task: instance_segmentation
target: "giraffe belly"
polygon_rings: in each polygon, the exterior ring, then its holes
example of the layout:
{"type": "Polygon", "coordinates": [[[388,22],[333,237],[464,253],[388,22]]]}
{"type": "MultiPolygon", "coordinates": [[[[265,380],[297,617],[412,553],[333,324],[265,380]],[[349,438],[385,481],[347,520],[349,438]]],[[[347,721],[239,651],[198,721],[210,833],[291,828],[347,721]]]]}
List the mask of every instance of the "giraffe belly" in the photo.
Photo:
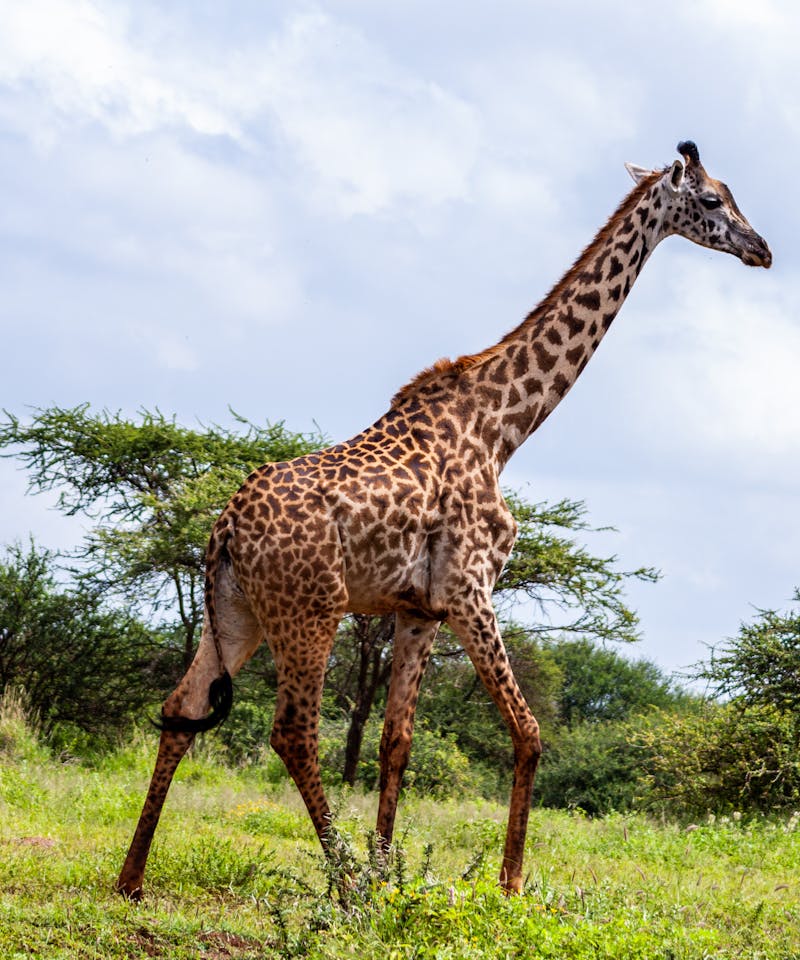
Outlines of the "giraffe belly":
{"type": "Polygon", "coordinates": [[[361,538],[358,544],[343,537],[345,576],[349,612],[378,615],[404,610],[412,610],[438,620],[430,595],[430,555],[427,535],[412,529],[401,531],[381,527],[372,531],[370,536],[361,538]]]}

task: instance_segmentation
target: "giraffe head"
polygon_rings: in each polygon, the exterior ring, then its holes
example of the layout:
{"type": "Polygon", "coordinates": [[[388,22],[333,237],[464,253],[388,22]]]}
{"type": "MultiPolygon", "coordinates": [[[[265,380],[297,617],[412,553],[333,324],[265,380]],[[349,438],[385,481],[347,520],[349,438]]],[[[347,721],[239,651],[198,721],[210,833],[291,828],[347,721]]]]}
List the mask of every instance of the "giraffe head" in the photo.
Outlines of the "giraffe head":
{"type": "MultiPolygon", "coordinates": [[[[697,146],[692,141],[682,141],[677,148],[683,159],[674,161],[670,167],[663,171],[658,183],[663,196],[662,235],[678,234],[706,247],[730,253],[738,257],[747,265],[769,268],[772,262],[772,255],[766,242],[751,226],[739,209],[728,186],[707,174],[700,160],[697,146]]],[[[627,163],[626,168],[637,183],[655,172],[627,163]]]]}

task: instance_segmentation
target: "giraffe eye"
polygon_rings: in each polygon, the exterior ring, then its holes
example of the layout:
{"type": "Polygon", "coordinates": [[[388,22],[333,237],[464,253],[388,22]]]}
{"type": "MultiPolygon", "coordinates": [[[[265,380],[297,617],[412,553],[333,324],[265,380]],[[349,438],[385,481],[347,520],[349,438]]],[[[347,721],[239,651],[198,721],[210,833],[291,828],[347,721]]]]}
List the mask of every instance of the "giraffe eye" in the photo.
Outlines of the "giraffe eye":
{"type": "Polygon", "coordinates": [[[716,196],[709,196],[707,197],[701,197],[700,202],[705,208],[710,210],[718,208],[722,203],[721,198],[716,196]]]}

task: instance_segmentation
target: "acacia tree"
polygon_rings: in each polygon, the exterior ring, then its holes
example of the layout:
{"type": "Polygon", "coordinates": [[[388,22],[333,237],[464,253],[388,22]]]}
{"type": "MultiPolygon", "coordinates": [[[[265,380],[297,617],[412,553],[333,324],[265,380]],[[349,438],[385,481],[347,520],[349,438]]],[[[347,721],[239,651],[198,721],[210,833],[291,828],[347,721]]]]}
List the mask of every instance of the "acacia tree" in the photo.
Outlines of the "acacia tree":
{"type": "MultiPolygon", "coordinates": [[[[785,613],[774,610],[759,610],[755,622],[742,624],[738,634],[721,647],[713,650],[709,663],[696,667],[695,678],[706,680],[717,697],[734,699],[743,705],[769,707],[779,712],[795,716],[800,724],[800,606],[785,613]]],[[[793,601],[800,604],[800,590],[795,590],[793,601]]]]}
{"type": "Polygon", "coordinates": [[[249,472],[266,461],[290,459],[319,446],[320,436],[289,433],[281,423],[258,426],[234,414],[237,430],[215,426],[189,430],[157,411],[142,411],[137,421],[109,411],[93,413],[86,404],[73,408],[36,409],[26,421],[6,412],[0,427],[0,449],[21,461],[29,473],[29,492],[58,491],[57,507],[68,515],[83,514],[95,523],[73,556],[73,570],[84,589],[121,602],[145,616],[173,627],[180,641],[184,669],[191,663],[203,618],[204,555],[210,529],[223,506],[249,472]]]}

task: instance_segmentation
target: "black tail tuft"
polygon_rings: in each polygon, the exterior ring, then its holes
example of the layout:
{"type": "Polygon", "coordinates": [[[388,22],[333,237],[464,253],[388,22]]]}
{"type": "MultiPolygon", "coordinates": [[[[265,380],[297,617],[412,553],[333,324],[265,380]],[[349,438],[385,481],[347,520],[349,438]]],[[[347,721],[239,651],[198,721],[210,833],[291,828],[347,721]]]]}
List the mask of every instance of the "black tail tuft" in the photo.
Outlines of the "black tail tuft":
{"type": "Polygon", "coordinates": [[[233,701],[233,687],[230,675],[226,669],[221,676],[212,681],[209,690],[210,712],[205,718],[193,719],[177,716],[173,717],[163,716],[159,720],[150,720],[159,731],[194,733],[205,732],[221,724],[229,715],[233,701]]]}

